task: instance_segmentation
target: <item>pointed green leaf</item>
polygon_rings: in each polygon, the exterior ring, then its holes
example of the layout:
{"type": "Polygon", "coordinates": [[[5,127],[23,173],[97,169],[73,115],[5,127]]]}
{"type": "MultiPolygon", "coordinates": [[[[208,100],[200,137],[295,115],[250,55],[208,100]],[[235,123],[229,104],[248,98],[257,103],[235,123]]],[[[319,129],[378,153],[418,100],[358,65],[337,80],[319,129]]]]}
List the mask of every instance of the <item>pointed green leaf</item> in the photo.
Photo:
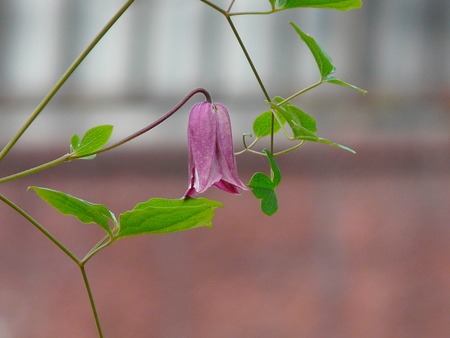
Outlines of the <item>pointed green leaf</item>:
{"type": "Polygon", "coordinates": [[[276,6],[277,9],[285,9],[302,7],[323,8],[333,9],[340,10],[349,10],[358,8],[362,6],[362,0],[270,0],[272,4],[275,2],[277,3],[276,6]]]}
{"type": "Polygon", "coordinates": [[[278,202],[277,197],[274,190],[272,190],[265,198],[261,200],[261,209],[266,215],[271,216],[277,212],[278,208],[278,202]]]}
{"type": "Polygon", "coordinates": [[[317,131],[315,119],[297,107],[291,104],[287,104],[286,109],[287,113],[291,119],[291,121],[295,121],[296,124],[301,126],[301,127],[306,129],[311,132],[314,133],[317,131]]]}
{"type": "Polygon", "coordinates": [[[342,80],[338,79],[333,76],[329,76],[325,78],[324,77],[323,82],[326,82],[343,86],[348,87],[352,89],[356,90],[363,94],[366,94],[367,92],[367,91],[358,87],[348,83],[342,80]]]}
{"type": "Polygon", "coordinates": [[[294,135],[294,139],[300,139],[303,137],[318,138],[315,133],[316,129],[316,124],[314,119],[310,116],[297,107],[294,106],[289,103],[285,103],[281,106],[271,103],[272,108],[277,111],[278,115],[282,116],[286,120],[290,127],[294,135]]]}
{"type": "Polygon", "coordinates": [[[265,174],[260,172],[255,173],[252,177],[250,181],[247,186],[251,188],[254,195],[257,199],[261,199],[261,210],[266,214],[270,216],[274,214],[278,209],[278,203],[277,198],[275,193],[275,189],[279,184],[281,180],[281,174],[278,166],[273,156],[269,151],[265,149],[264,151],[268,158],[271,170],[271,178],[265,174]]]}
{"type": "Polygon", "coordinates": [[[351,148],[335,142],[329,140],[324,138],[319,137],[317,140],[314,140],[315,142],[327,144],[347,151],[353,154],[356,154],[356,151],[352,149],[351,148]]]}
{"type": "Polygon", "coordinates": [[[296,31],[300,37],[306,44],[309,48],[314,57],[319,69],[322,79],[331,74],[336,70],[332,62],[331,58],[322,47],[318,44],[314,38],[305,33],[297,26],[291,21],[291,25],[296,31]]]}
{"type": "Polygon", "coordinates": [[[39,197],[63,214],[75,216],[77,218],[83,223],[93,223],[97,224],[110,235],[112,235],[111,229],[109,225],[109,220],[116,224],[116,220],[114,214],[103,205],[91,203],[68,194],[58,191],[46,188],[32,186],[27,189],[34,190],[39,197]]]}
{"type": "Polygon", "coordinates": [[[274,187],[278,186],[281,181],[281,173],[277,164],[274,158],[274,157],[270,151],[266,149],[262,150],[265,152],[268,158],[271,170],[271,178],[273,182],[274,186],[274,187]]]}
{"type": "Polygon", "coordinates": [[[73,156],[86,159],[90,159],[95,157],[95,155],[85,156],[95,152],[99,150],[106,145],[112,134],[113,126],[109,125],[104,125],[90,128],[81,139],[76,135],[72,136],[71,143],[71,147],[73,150],[73,156]]]}
{"type": "Polygon", "coordinates": [[[214,209],[223,205],[219,202],[203,198],[195,199],[191,198],[174,200],[170,199],[154,198],[136,205],[135,208],[120,215],[119,220],[120,226],[120,230],[117,236],[119,238],[147,234],[167,233],[181,231],[202,226],[211,227],[214,214],[214,209]]]}
{"type": "MultiPolygon", "coordinates": [[[[257,138],[261,138],[265,136],[267,136],[271,134],[272,119],[272,111],[266,111],[260,115],[254,120],[253,127],[254,134],[257,138]]],[[[280,123],[275,118],[274,123],[274,134],[278,132],[281,128],[280,123]]],[[[283,125],[286,122],[283,117],[282,120],[283,125]]]]}
{"type": "Polygon", "coordinates": [[[71,153],[75,152],[79,147],[80,140],[78,135],[74,134],[71,139],[70,150],[71,153]]]}

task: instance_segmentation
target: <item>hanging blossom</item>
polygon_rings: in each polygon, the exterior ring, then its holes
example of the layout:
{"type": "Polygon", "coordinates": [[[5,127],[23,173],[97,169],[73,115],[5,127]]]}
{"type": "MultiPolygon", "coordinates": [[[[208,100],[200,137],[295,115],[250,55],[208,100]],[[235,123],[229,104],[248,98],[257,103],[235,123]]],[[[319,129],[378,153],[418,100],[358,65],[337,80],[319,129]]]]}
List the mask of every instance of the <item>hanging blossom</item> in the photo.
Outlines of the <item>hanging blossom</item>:
{"type": "Polygon", "coordinates": [[[197,193],[202,193],[213,185],[227,192],[237,194],[239,193],[238,187],[243,190],[248,190],[244,183],[239,179],[237,171],[232,139],[231,124],[229,114],[225,106],[219,103],[202,102],[194,105],[190,111],[188,127],[189,166],[190,180],[189,187],[184,196],[190,197],[197,193]]]}

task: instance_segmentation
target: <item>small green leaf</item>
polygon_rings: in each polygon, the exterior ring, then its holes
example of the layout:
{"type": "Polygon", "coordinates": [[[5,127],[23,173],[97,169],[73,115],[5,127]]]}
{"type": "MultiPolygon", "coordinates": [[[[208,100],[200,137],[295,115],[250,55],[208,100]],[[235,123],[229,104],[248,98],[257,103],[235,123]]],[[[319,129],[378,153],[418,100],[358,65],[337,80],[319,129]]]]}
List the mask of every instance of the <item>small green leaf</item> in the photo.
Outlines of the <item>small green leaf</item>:
{"type": "MultiPolygon", "coordinates": [[[[272,111],[266,111],[257,117],[254,121],[253,125],[253,129],[254,133],[257,138],[261,138],[265,136],[271,135],[272,117],[272,111]]],[[[278,132],[281,128],[280,123],[275,118],[274,123],[274,134],[278,132]]],[[[286,122],[283,117],[282,120],[283,125],[286,122]]]]}
{"type": "Polygon", "coordinates": [[[362,0],[270,0],[271,4],[277,2],[276,9],[285,9],[302,7],[323,8],[333,9],[340,10],[349,10],[358,8],[362,6],[362,0]]]}
{"type": "Polygon", "coordinates": [[[77,134],[71,137],[71,146],[74,156],[79,158],[90,159],[95,157],[95,155],[89,155],[99,150],[106,145],[112,134],[113,126],[109,125],[104,125],[90,128],[80,140],[77,134]]]}
{"type": "Polygon", "coordinates": [[[32,186],[27,189],[34,190],[39,197],[63,214],[75,216],[77,218],[83,223],[93,223],[97,224],[111,236],[112,236],[112,232],[108,222],[112,220],[115,225],[117,223],[114,214],[103,205],[91,203],[68,194],[58,191],[46,188],[32,186]]]}
{"type": "Polygon", "coordinates": [[[315,39],[305,33],[297,26],[291,21],[291,25],[296,31],[300,37],[306,44],[309,48],[315,59],[319,69],[322,79],[323,79],[334,72],[335,68],[330,57],[315,40],[315,39]]]}
{"type": "Polygon", "coordinates": [[[214,214],[214,209],[223,205],[219,202],[203,198],[195,199],[191,198],[174,200],[170,199],[154,198],[136,205],[135,208],[120,215],[119,220],[120,226],[120,230],[117,236],[119,238],[147,234],[167,233],[180,231],[203,226],[211,227],[214,214]]]}
{"type": "Polygon", "coordinates": [[[367,91],[358,87],[348,83],[342,80],[338,79],[333,76],[329,76],[325,78],[324,77],[323,82],[326,82],[343,86],[348,87],[352,89],[356,90],[363,94],[366,94],[367,92],[367,91]]]}
{"type": "Polygon", "coordinates": [[[74,134],[71,139],[70,152],[72,153],[76,151],[79,147],[80,140],[78,135],[74,134]]]}
{"type": "Polygon", "coordinates": [[[261,210],[266,214],[270,216],[274,214],[278,209],[278,203],[277,198],[275,193],[275,189],[281,181],[281,174],[278,166],[272,154],[266,148],[264,151],[268,158],[271,170],[271,177],[270,177],[263,173],[258,172],[253,175],[248,185],[252,190],[252,192],[257,199],[261,199],[261,210]]]}

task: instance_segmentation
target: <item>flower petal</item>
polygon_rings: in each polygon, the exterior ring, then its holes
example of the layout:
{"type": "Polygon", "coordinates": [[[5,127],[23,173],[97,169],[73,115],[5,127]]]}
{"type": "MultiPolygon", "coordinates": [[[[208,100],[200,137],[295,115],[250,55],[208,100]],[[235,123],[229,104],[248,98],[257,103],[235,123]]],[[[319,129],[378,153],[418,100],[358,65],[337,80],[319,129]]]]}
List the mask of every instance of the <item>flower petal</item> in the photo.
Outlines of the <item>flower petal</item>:
{"type": "Polygon", "coordinates": [[[194,104],[190,112],[188,127],[189,169],[190,177],[189,186],[184,197],[190,197],[197,193],[202,193],[213,185],[227,192],[238,194],[239,192],[238,188],[247,190],[245,184],[239,179],[237,171],[233,146],[231,124],[229,114],[225,106],[219,103],[212,104],[207,102],[194,104]]]}

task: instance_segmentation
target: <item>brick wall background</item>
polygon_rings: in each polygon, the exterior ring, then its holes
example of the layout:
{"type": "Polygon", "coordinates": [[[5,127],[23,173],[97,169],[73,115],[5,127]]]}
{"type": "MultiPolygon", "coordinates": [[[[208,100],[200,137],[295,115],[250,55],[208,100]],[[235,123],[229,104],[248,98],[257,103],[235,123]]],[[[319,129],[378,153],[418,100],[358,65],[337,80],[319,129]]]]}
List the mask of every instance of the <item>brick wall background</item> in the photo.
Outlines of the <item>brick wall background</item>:
{"type": "MultiPolygon", "coordinates": [[[[324,146],[313,145],[279,160],[284,177],[279,189],[280,211],[271,218],[258,211],[258,203],[248,192],[236,197],[211,189],[205,196],[224,202],[225,207],[217,211],[213,229],[201,228],[186,232],[121,240],[95,257],[87,266],[106,338],[135,337],[289,337],[448,337],[450,333],[450,213],[450,162],[447,142],[399,143],[394,145],[358,143],[356,156],[324,146]]],[[[80,274],[73,263],[35,229],[4,205],[0,205],[1,225],[0,248],[0,334],[1,338],[20,337],[96,337],[96,331],[80,274]]],[[[68,217],[60,216],[25,188],[29,185],[39,185],[61,190],[94,202],[104,202],[118,214],[153,196],[177,198],[184,193],[187,183],[186,152],[132,152],[119,150],[114,154],[105,154],[94,161],[78,161],[1,187],[1,193],[16,201],[80,255],[102,236],[95,226],[80,224],[68,217]]],[[[13,154],[1,169],[2,174],[52,158],[52,154],[21,151],[13,154]]],[[[239,161],[241,175],[246,182],[252,173],[264,167],[265,162],[244,156],[239,161]]]]}

